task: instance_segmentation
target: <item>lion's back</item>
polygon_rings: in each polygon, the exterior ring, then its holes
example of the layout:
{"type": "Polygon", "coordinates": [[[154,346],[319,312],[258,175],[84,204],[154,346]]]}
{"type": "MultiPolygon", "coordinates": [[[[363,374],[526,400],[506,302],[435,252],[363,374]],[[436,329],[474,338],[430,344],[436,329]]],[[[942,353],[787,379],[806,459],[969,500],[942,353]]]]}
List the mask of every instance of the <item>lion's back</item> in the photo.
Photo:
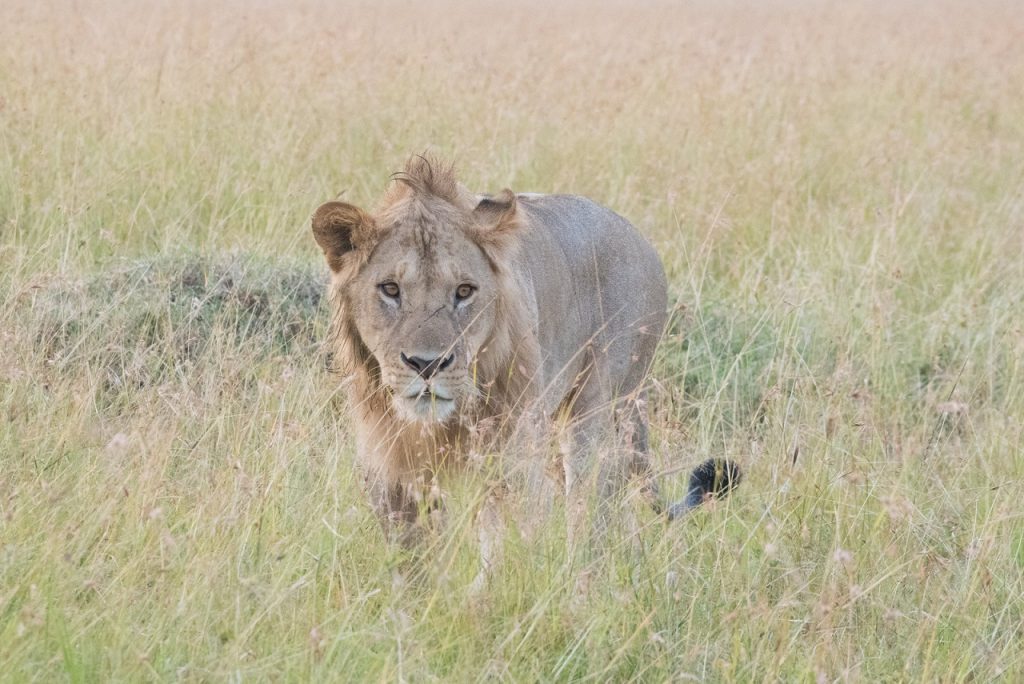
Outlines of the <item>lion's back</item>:
{"type": "Polygon", "coordinates": [[[539,334],[542,348],[549,354],[546,363],[550,374],[575,375],[587,361],[578,351],[587,347],[601,354],[605,372],[620,391],[629,391],[641,381],[649,366],[665,322],[667,305],[667,286],[664,270],[655,249],[631,223],[611,210],[581,196],[521,194],[519,204],[531,226],[520,256],[520,267],[530,274],[537,303],[539,334]]]}

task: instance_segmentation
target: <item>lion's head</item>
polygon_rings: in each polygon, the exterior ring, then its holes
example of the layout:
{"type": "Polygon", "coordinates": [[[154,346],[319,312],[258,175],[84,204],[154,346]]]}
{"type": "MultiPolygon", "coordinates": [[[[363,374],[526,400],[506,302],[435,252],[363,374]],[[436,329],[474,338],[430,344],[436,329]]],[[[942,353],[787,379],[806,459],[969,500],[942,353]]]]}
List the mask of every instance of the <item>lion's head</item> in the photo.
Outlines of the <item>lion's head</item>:
{"type": "Polygon", "coordinates": [[[397,178],[378,211],[370,213],[344,202],[327,202],[313,216],[312,229],[332,271],[333,323],[336,359],[347,372],[364,374],[373,403],[381,403],[404,422],[445,423],[475,401],[501,361],[511,353],[509,310],[517,306],[505,266],[513,258],[523,224],[517,213],[515,195],[507,190],[495,198],[480,200],[456,182],[451,168],[421,157],[414,157],[397,178]]]}

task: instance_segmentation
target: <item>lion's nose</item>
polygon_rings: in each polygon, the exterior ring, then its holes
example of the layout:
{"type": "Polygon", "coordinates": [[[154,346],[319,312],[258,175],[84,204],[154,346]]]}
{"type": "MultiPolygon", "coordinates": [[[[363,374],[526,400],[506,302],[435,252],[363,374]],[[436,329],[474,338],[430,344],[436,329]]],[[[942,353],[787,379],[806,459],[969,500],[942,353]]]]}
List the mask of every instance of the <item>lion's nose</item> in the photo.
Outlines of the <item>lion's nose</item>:
{"type": "Polygon", "coordinates": [[[405,365],[414,370],[424,379],[429,379],[439,371],[442,371],[451,366],[455,358],[454,353],[444,358],[440,357],[429,359],[417,356],[408,356],[404,353],[400,354],[402,360],[405,365]]]}

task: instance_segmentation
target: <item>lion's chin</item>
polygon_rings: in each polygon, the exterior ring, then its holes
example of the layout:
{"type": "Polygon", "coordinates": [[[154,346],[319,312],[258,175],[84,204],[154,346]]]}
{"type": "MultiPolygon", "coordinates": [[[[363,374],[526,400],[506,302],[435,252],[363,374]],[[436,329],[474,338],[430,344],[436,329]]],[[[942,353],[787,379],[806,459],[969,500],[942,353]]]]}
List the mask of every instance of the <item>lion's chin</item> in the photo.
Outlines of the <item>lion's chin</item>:
{"type": "Polygon", "coordinates": [[[395,397],[394,406],[399,417],[409,422],[434,424],[446,422],[455,413],[456,403],[453,399],[443,399],[433,395],[426,395],[413,398],[395,397]]]}

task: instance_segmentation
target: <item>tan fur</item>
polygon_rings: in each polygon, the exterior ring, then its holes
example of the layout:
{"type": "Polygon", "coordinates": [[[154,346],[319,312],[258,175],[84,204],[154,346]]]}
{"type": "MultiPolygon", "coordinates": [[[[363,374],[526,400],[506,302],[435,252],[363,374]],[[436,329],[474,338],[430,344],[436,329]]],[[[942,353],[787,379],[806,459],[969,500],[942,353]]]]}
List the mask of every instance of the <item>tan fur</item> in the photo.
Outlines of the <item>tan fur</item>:
{"type": "MultiPolygon", "coordinates": [[[[313,216],[313,231],[331,269],[332,343],[337,368],[351,378],[350,403],[357,434],[357,451],[372,503],[385,521],[409,523],[417,518],[416,488],[445,470],[465,466],[467,455],[480,441],[498,439],[512,461],[534,451],[557,413],[566,414],[574,427],[565,465],[552,480],[578,505],[594,461],[596,444],[611,431],[617,415],[628,415],[631,444],[615,462],[646,468],[646,424],[642,408],[642,383],[666,318],[665,276],[653,250],[623,218],[585,199],[569,196],[518,196],[507,190],[492,197],[478,197],[459,184],[451,167],[434,159],[413,156],[372,214],[342,202],[327,202],[313,216]],[[460,283],[476,287],[469,299],[457,299],[460,283]]],[[[529,466],[524,482],[537,484],[551,465],[542,458],[540,467],[529,466]]],[[[616,478],[624,469],[600,467],[602,479],[616,478]]]]}

